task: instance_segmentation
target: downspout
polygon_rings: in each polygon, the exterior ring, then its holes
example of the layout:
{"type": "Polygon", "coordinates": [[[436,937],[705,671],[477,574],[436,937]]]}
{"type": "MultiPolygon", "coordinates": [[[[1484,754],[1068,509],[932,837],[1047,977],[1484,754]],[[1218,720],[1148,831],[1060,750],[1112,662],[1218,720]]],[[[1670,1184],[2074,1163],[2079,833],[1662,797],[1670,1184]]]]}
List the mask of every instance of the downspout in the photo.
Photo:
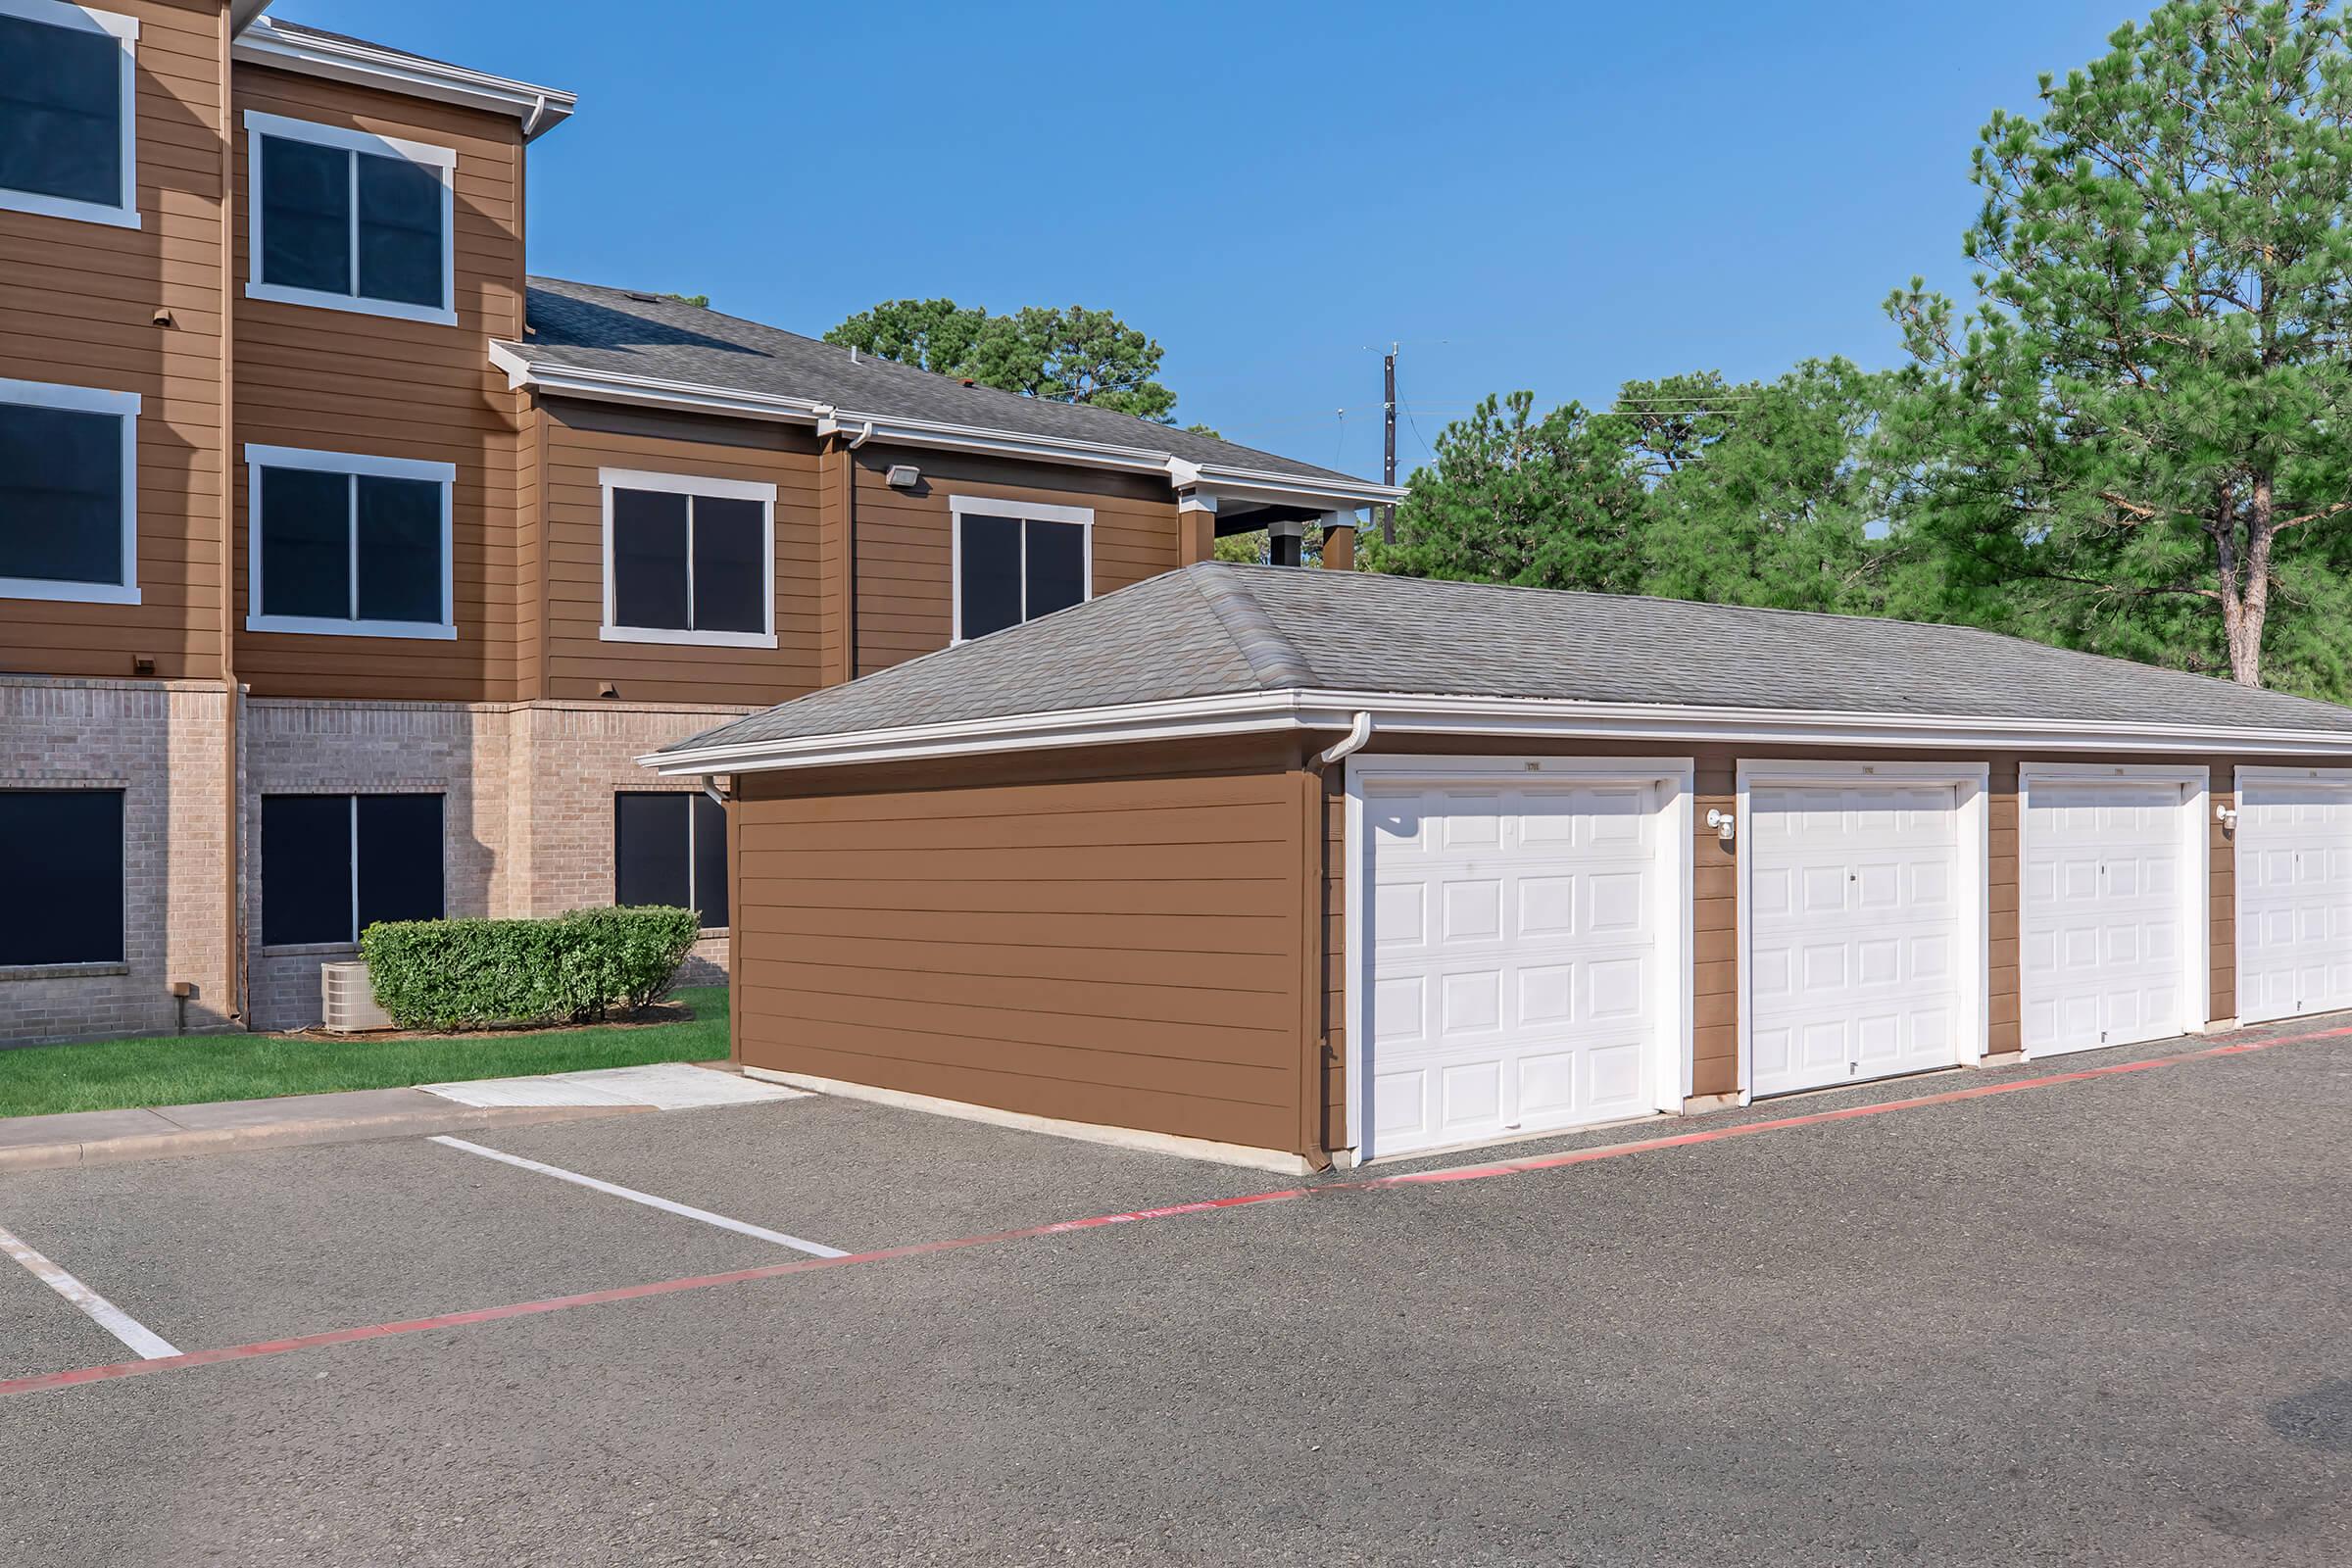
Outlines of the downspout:
{"type": "Polygon", "coordinates": [[[1334,1139],[1330,1122],[1327,1089],[1333,1064],[1329,1004],[1329,937],[1330,849],[1328,823],[1328,770],[1364,747],[1372,737],[1374,720],[1369,710],[1358,711],[1346,738],[1316,755],[1303,776],[1302,829],[1306,842],[1303,858],[1309,894],[1302,902],[1304,914],[1302,1025],[1311,1044],[1302,1090],[1301,1123],[1311,1161],[1318,1170],[1331,1168],[1334,1139]]]}
{"type": "Polygon", "coordinates": [[[1321,753],[1317,760],[1319,767],[1326,768],[1345,760],[1362,750],[1372,737],[1374,726],[1373,714],[1368,710],[1356,712],[1348,735],[1335,745],[1321,753]]]}
{"type": "Polygon", "coordinates": [[[244,934],[242,845],[241,693],[235,669],[235,504],[237,464],[234,440],[234,311],[235,288],[234,118],[232,76],[232,34],[255,20],[267,4],[247,6],[240,21],[223,12],[218,59],[220,89],[220,223],[219,239],[221,273],[218,349],[221,472],[219,488],[220,545],[218,570],[220,668],[224,697],[223,930],[228,1022],[244,1022],[246,1016],[247,957],[244,934]]]}

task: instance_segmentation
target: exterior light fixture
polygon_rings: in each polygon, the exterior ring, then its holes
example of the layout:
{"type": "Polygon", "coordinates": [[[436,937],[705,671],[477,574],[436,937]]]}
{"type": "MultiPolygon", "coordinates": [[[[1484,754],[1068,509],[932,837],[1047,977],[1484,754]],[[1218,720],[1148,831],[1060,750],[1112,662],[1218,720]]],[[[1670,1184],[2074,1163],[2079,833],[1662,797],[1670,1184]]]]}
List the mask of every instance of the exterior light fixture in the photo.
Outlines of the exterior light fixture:
{"type": "Polygon", "coordinates": [[[921,483],[921,472],[918,466],[909,465],[898,465],[890,467],[886,474],[886,483],[893,488],[903,490],[912,490],[921,483]]]}
{"type": "Polygon", "coordinates": [[[2236,807],[2228,803],[2219,803],[2215,808],[2216,819],[2226,830],[2234,829],[2239,812],[2236,807]]]}
{"type": "Polygon", "coordinates": [[[1715,830],[1720,841],[1727,844],[1733,842],[1736,834],[1736,818],[1734,813],[1717,808],[1709,808],[1706,818],[1706,825],[1715,830]]]}

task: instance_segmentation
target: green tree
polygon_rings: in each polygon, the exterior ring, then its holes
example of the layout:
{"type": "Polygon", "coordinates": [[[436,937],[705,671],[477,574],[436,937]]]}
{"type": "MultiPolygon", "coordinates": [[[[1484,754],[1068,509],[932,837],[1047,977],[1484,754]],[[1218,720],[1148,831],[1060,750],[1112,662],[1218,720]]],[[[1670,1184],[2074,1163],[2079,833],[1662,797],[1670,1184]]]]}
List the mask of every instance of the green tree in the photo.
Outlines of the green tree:
{"type": "Polygon", "coordinates": [[[2112,34],[2109,54],[2057,82],[2043,76],[2039,120],[1995,112],[1973,158],[1984,208],[1966,242],[1981,299],[1966,317],[1916,281],[1887,301],[1924,374],[1888,416],[1886,447],[1903,536],[1937,565],[1937,612],[2082,647],[2195,669],[2223,668],[2242,684],[2274,683],[2331,696],[2346,693],[2346,526],[2352,317],[2352,64],[2343,17],[2325,0],[2261,5],[2180,0],[2112,34]]]}
{"type": "Polygon", "coordinates": [[[1897,544],[1873,538],[1885,514],[1869,452],[1889,379],[1836,360],[1808,363],[1774,382],[1732,385],[1714,371],[1627,383],[1605,412],[1571,404],[1538,419],[1530,393],[1488,402],[1441,434],[1433,464],[1412,474],[1397,515],[1398,542],[1385,547],[1368,532],[1359,547],[1368,570],[1790,608],[1868,611],[1880,606],[1886,569],[1900,558],[1897,544]]]}
{"type": "Polygon", "coordinates": [[[1106,311],[1027,307],[1007,317],[939,299],[891,301],[853,316],[825,334],[825,341],[1031,397],[1109,409],[1159,422],[1171,421],[1176,394],[1154,380],[1164,353],[1161,345],[1106,311]]]}

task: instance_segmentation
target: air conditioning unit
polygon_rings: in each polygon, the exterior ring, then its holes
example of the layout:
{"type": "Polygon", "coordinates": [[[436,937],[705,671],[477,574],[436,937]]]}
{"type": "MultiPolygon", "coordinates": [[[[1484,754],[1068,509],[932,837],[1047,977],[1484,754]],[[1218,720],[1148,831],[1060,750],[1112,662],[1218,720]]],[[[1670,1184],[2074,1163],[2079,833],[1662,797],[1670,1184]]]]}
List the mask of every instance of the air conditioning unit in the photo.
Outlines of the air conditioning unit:
{"type": "Polygon", "coordinates": [[[391,1029],[394,1024],[373,998],[366,961],[341,961],[322,964],[320,972],[322,1026],[327,1032],[348,1033],[391,1029]]]}

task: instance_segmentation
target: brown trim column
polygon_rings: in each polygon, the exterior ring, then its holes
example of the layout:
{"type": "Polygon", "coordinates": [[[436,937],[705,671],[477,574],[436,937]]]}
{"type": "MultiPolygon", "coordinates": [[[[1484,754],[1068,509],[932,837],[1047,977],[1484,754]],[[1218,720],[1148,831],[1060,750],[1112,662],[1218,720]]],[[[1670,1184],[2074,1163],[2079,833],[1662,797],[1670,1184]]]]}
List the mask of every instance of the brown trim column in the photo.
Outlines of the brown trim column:
{"type": "MultiPolygon", "coordinates": [[[[219,668],[224,696],[223,927],[228,995],[223,1012],[230,1021],[245,1022],[247,988],[242,850],[241,689],[235,672],[238,455],[235,443],[234,399],[234,300],[240,292],[236,275],[235,178],[235,114],[232,70],[233,17],[225,8],[220,17],[218,70],[220,129],[220,289],[218,313],[219,477],[219,668]]],[[[124,113],[136,116],[136,105],[124,105],[124,113]]]]}
{"type": "Polygon", "coordinates": [[[1191,565],[1214,559],[1215,530],[1217,504],[1214,498],[1184,490],[1177,497],[1179,565],[1191,565]]]}
{"type": "Polygon", "coordinates": [[[1350,512],[1325,514],[1321,523],[1320,564],[1325,569],[1353,571],[1355,564],[1355,514],[1350,512]]]}

